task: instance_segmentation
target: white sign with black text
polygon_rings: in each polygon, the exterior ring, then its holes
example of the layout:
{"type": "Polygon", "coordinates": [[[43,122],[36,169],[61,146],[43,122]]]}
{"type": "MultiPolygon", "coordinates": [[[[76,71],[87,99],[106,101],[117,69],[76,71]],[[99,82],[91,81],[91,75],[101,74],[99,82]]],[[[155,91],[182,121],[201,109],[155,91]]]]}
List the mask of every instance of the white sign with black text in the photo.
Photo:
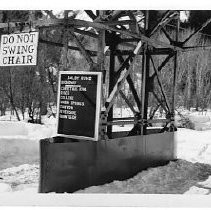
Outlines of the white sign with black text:
{"type": "Polygon", "coordinates": [[[37,53],[38,39],[39,33],[37,32],[31,32],[27,33],[7,34],[5,34],[1,36],[0,57],[0,66],[15,66],[32,65],[36,65],[37,63],[37,53]]]}

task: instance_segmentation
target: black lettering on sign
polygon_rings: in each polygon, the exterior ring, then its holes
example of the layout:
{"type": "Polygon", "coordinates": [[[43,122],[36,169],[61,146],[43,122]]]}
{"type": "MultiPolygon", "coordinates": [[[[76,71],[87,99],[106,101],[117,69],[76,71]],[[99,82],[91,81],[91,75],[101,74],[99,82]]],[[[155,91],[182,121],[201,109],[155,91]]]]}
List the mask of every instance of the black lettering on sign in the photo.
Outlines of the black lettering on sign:
{"type": "Polygon", "coordinates": [[[101,76],[102,76],[100,72],[93,72],[71,71],[64,71],[60,72],[57,109],[58,109],[57,116],[58,120],[57,129],[58,134],[61,135],[68,136],[72,138],[92,140],[98,140],[99,118],[100,113],[101,81],[101,76]]]}
{"type": "Polygon", "coordinates": [[[38,32],[31,32],[29,33],[9,34],[5,34],[1,36],[0,53],[0,66],[11,66],[30,65],[36,65],[37,63],[37,56],[38,36],[38,32]]]}

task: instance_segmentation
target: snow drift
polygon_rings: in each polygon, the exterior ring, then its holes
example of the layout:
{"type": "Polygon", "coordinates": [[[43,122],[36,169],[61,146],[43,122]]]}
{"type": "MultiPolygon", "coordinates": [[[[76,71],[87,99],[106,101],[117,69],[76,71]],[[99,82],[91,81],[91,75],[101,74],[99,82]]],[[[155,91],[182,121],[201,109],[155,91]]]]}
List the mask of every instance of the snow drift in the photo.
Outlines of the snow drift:
{"type": "Polygon", "coordinates": [[[27,163],[31,164],[35,163],[39,163],[39,145],[38,141],[30,141],[26,139],[15,138],[13,139],[1,138],[0,145],[0,170],[3,169],[15,166],[19,166],[19,165],[27,163]]]}
{"type": "Polygon", "coordinates": [[[53,124],[42,125],[23,122],[13,122],[11,121],[7,122],[5,121],[0,123],[0,170],[3,169],[28,163],[28,164],[39,163],[39,140],[43,138],[51,137],[55,135],[55,125],[53,124]]]}
{"type": "Polygon", "coordinates": [[[206,183],[208,178],[211,182],[211,166],[209,165],[198,163],[193,163],[183,160],[177,160],[179,161],[171,162],[165,166],[153,168],[149,168],[148,170],[140,172],[134,177],[124,181],[116,181],[100,186],[94,186],[75,192],[78,193],[126,193],[157,194],[155,193],[164,194],[183,194],[188,192],[191,187],[194,188],[199,187],[199,183],[201,183],[200,188],[205,192],[202,194],[210,194],[211,191],[205,186],[209,184],[210,187],[210,182],[206,183]]]}
{"type": "MultiPolygon", "coordinates": [[[[187,129],[183,128],[179,128],[175,135],[177,155],[178,161],[171,162],[167,165],[142,171],[132,178],[124,181],[116,181],[100,186],[94,186],[75,192],[78,193],[143,193],[190,194],[211,194],[211,127],[210,122],[211,116],[211,112],[207,113],[206,116],[196,113],[187,113],[189,118],[194,125],[200,125],[194,127],[196,130],[187,129]]],[[[44,121],[44,125],[40,125],[23,122],[0,122],[0,192],[4,193],[38,193],[39,166],[39,140],[43,138],[54,136],[56,131],[55,124],[55,119],[46,119],[44,121]]],[[[132,126],[114,126],[114,130],[129,130],[132,126]]]]}

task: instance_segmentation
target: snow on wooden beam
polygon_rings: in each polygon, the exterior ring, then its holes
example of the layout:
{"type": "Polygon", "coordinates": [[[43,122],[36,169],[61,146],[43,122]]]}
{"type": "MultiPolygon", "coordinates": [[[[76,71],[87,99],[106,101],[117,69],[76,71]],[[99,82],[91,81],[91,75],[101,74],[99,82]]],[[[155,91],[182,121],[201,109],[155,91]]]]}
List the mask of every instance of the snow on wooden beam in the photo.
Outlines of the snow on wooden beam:
{"type": "MultiPolygon", "coordinates": [[[[40,28],[48,26],[68,25],[70,28],[70,26],[91,27],[104,30],[113,31],[126,36],[136,38],[143,41],[143,42],[147,42],[154,46],[161,46],[170,48],[176,50],[181,50],[181,48],[161,41],[146,37],[145,35],[140,34],[136,34],[128,31],[115,28],[109,26],[101,23],[95,22],[86,21],[82,20],[72,19],[68,20],[65,24],[64,20],[60,19],[51,19],[49,20],[40,20],[31,22],[27,22],[23,23],[27,26],[30,26],[31,23],[34,28],[35,27],[40,28]]],[[[23,24],[22,22],[16,22],[18,23],[11,22],[13,23],[0,23],[0,28],[10,28],[17,27],[23,24]]]]}
{"type": "Polygon", "coordinates": [[[74,29],[75,32],[80,34],[89,36],[94,38],[98,38],[98,34],[96,34],[86,30],[83,30],[75,28],[74,29]]]}
{"type": "Polygon", "coordinates": [[[93,10],[85,10],[85,11],[89,17],[93,20],[97,18],[97,16],[91,11],[93,10]]]}

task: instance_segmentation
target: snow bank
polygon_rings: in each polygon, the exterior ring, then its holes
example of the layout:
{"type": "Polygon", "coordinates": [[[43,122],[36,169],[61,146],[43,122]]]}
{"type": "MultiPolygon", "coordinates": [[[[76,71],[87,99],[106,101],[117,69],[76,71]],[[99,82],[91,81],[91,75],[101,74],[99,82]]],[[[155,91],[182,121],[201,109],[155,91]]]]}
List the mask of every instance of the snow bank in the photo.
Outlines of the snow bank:
{"type": "Polygon", "coordinates": [[[15,139],[21,138],[23,139],[34,140],[38,140],[40,139],[54,136],[56,131],[56,125],[54,124],[50,124],[44,125],[28,123],[22,121],[20,122],[4,121],[0,121],[0,138],[15,139]]]}
{"type": "Polygon", "coordinates": [[[43,125],[37,124],[25,123],[27,124],[28,138],[32,140],[40,140],[40,139],[52,137],[56,135],[56,126],[54,125],[43,125]]]}
{"type": "Polygon", "coordinates": [[[211,130],[203,131],[198,131],[189,129],[179,128],[175,135],[175,137],[177,148],[176,147],[177,153],[177,158],[183,159],[192,162],[197,162],[210,164],[211,162],[211,130]]]}
{"type": "Polygon", "coordinates": [[[47,124],[42,125],[38,124],[34,124],[23,122],[14,122],[10,121],[8,122],[5,121],[0,123],[0,169],[16,166],[27,163],[33,164],[39,162],[39,140],[45,138],[51,137],[56,135],[56,129],[54,120],[49,120],[47,124]]]}
{"type": "Polygon", "coordinates": [[[0,184],[0,193],[11,192],[12,190],[12,189],[9,184],[1,183],[0,184]]]}
{"type": "Polygon", "coordinates": [[[26,123],[22,122],[3,121],[0,121],[0,136],[24,136],[28,135],[28,131],[26,127],[26,123]]]}
{"type": "MultiPolygon", "coordinates": [[[[78,193],[145,193],[188,194],[211,194],[211,130],[200,131],[187,129],[183,128],[179,128],[175,135],[178,161],[172,162],[165,166],[154,168],[150,168],[146,171],[142,171],[132,178],[124,181],[115,181],[111,183],[100,186],[95,186],[75,192],[78,193]]],[[[39,169],[38,165],[39,161],[39,139],[54,136],[56,129],[56,119],[43,118],[44,125],[40,125],[23,122],[0,122],[0,171],[0,179],[0,192],[7,192],[22,193],[37,193],[38,189],[39,169]]],[[[199,124],[208,125],[211,117],[208,113],[206,116],[189,112],[188,114],[192,122],[195,122],[199,124]]],[[[131,129],[132,125],[128,125],[124,127],[118,126],[114,126],[115,131],[131,129]]],[[[126,115],[126,111],[122,116],[126,115]]]]}
{"type": "Polygon", "coordinates": [[[178,111],[180,112],[178,113],[177,111],[176,114],[175,119],[177,126],[182,127],[190,128],[196,130],[200,131],[207,130],[211,130],[211,110],[206,110],[208,111],[204,112],[195,111],[195,109],[191,109],[191,111],[183,109],[178,111]]]}
{"type": "Polygon", "coordinates": [[[39,166],[34,164],[32,164],[34,165],[25,164],[20,166],[6,169],[0,171],[0,176],[3,183],[0,182],[0,192],[9,192],[7,191],[19,192],[21,191],[25,193],[37,193],[38,191],[39,168],[39,166]]]}
{"type": "Polygon", "coordinates": [[[30,141],[27,139],[22,139],[20,138],[14,139],[0,138],[0,169],[3,169],[27,163],[31,164],[35,163],[39,163],[39,142],[37,141],[30,141]]]}
{"type": "Polygon", "coordinates": [[[200,131],[205,130],[211,130],[211,121],[209,116],[203,115],[199,115],[199,113],[197,112],[193,113],[192,112],[189,116],[190,121],[191,121],[194,126],[193,129],[196,130],[200,131]]]}
{"type": "Polygon", "coordinates": [[[182,194],[188,192],[190,188],[195,188],[201,183],[205,183],[199,188],[203,193],[210,194],[210,191],[207,192],[207,189],[205,185],[206,181],[210,187],[211,182],[210,178],[211,172],[211,166],[209,165],[197,163],[192,163],[187,161],[181,160],[177,160],[179,161],[171,162],[165,166],[153,168],[149,168],[148,170],[140,172],[132,178],[124,181],[114,181],[114,182],[99,186],[94,186],[81,190],[80,190],[75,193],[132,193],[157,194],[155,193],[164,194],[182,194]]]}
{"type": "MultiPolygon", "coordinates": [[[[158,194],[211,194],[211,166],[206,164],[198,163],[193,163],[183,160],[179,160],[171,162],[167,165],[146,170],[139,173],[134,177],[124,181],[114,181],[110,183],[99,186],[94,186],[75,192],[76,193],[125,193],[158,194]]],[[[32,165],[27,164],[17,167],[10,168],[0,171],[0,176],[5,185],[2,185],[5,188],[2,188],[1,192],[20,193],[26,194],[30,193],[31,194],[38,193],[39,166],[34,164],[32,165]]],[[[1,189],[1,181],[0,183],[0,187],[1,189]]]]}

